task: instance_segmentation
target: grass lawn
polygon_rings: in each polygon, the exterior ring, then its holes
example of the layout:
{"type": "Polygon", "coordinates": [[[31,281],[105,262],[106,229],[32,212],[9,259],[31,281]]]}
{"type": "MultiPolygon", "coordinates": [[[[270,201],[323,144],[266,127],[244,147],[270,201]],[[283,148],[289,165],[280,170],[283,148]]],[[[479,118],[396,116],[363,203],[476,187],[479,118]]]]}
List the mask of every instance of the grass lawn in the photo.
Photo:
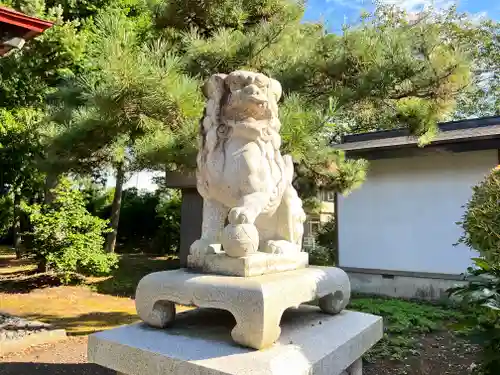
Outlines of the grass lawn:
{"type": "MultiPolygon", "coordinates": [[[[86,334],[113,327],[138,321],[135,311],[135,305],[132,298],[138,281],[145,275],[154,271],[178,268],[178,261],[174,259],[165,257],[151,257],[143,255],[120,256],[120,266],[110,277],[94,278],[86,278],[77,285],[61,285],[60,280],[50,274],[36,274],[34,265],[29,261],[25,260],[17,261],[12,253],[4,250],[0,254],[0,311],[46,322],[67,330],[68,334],[86,334]]],[[[179,310],[185,309],[179,306],[179,310]]]]}

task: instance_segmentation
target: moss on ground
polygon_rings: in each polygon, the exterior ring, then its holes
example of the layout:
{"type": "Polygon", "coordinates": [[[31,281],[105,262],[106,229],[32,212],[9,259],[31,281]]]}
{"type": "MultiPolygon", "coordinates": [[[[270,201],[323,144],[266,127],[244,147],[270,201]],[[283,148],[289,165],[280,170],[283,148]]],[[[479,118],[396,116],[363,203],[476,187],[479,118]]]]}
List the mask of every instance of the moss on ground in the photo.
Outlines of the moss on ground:
{"type": "Polygon", "coordinates": [[[369,361],[379,358],[386,358],[400,361],[409,355],[419,355],[420,348],[418,344],[422,336],[448,331],[457,334],[462,334],[454,329],[457,323],[468,318],[472,314],[456,306],[440,304],[434,304],[418,301],[409,301],[391,298],[355,296],[347,308],[354,310],[382,316],[384,320],[384,338],[365,356],[369,361]]]}

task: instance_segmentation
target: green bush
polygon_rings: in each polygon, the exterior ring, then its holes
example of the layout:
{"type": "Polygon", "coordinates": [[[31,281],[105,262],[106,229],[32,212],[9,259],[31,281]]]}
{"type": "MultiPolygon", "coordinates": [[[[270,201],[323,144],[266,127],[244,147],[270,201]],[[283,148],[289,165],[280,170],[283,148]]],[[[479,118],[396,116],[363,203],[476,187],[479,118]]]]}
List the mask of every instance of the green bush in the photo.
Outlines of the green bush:
{"type": "Polygon", "coordinates": [[[334,218],[323,224],[322,224],[315,236],[315,240],[316,246],[311,249],[306,249],[309,253],[309,262],[311,265],[324,266],[332,266],[336,264],[336,231],[334,218]]]}
{"type": "Polygon", "coordinates": [[[14,209],[13,208],[13,202],[11,196],[6,194],[7,195],[0,195],[0,240],[7,239],[11,241],[11,233],[13,218],[14,209]]]}
{"type": "Polygon", "coordinates": [[[487,375],[496,375],[500,373],[500,167],[497,167],[477,185],[473,187],[473,195],[466,205],[462,221],[457,223],[462,227],[463,233],[458,242],[462,243],[479,252],[481,258],[473,258],[475,266],[468,269],[467,278],[469,282],[465,285],[450,289],[449,292],[451,297],[460,301],[470,308],[478,310],[475,318],[467,322],[467,326],[471,328],[482,347],[481,361],[476,373],[487,375]]]}
{"type": "Polygon", "coordinates": [[[475,266],[468,269],[467,279],[469,280],[468,284],[455,287],[449,290],[450,297],[461,302],[469,309],[474,309],[478,312],[466,322],[466,326],[472,329],[473,336],[482,348],[480,365],[477,370],[477,374],[488,375],[496,375],[500,374],[500,266],[497,264],[493,264],[482,258],[473,258],[475,266]]]}
{"type": "Polygon", "coordinates": [[[319,266],[331,266],[335,265],[335,253],[333,249],[321,246],[316,246],[310,249],[306,248],[305,249],[309,254],[309,264],[319,266]]]}
{"type": "MultiPolygon", "coordinates": [[[[181,204],[180,193],[172,188],[165,191],[148,192],[139,190],[135,188],[128,188],[123,193],[118,232],[118,240],[117,253],[146,253],[162,255],[171,254],[178,252],[180,241],[180,226],[181,204]]],[[[111,214],[112,193],[114,189],[102,190],[95,186],[88,188],[85,192],[87,199],[87,208],[91,213],[107,220],[111,214]]]]}
{"type": "Polygon", "coordinates": [[[457,223],[463,230],[463,234],[457,243],[462,243],[479,252],[487,261],[497,265],[500,264],[500,168],[496,168],[477,185],[473,187],[473,195],[465,207],[465,212],[461,221],[457,223]]]}
{"type": "Polygon", "coordinates": [[[156,216],[160,221],[160,225],[156,237],[156,249],[162,249],[162,254],[173,254],[178,253],[180,246],[180,235],[181,213],[181,195],[179,191],[175,190],[170,190],[168,194],[161,195],[157,206],[156,207],[156,216]]]}
{"type": "Polygon", "coordinates": [[[29,215],[32,229],[28,234],[31,238],[33,246],[30,251],[38,262],[40,267],[60,273],[67,274],[74,272],[79,272],[92,275],[108,274],[117,264],[117,255],[105,253],[103,249],[104,239],[104,234],[109,231],[107,221],[90,214],[85,207],[85,201],[81,192],[72,188],[70,180],[62,179],[54,190],[55,198],[51,204],[24,206],[29,215]]]}

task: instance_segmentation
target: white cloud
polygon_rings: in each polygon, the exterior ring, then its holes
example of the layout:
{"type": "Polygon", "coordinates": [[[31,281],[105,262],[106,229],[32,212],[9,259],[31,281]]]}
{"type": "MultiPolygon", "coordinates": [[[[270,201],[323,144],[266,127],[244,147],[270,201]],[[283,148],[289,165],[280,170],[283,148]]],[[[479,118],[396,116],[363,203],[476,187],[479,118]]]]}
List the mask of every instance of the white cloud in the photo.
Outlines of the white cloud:
{"type": "Polygon", "coordinates": [[[341,7],[348,8],[356,10],[360,10],[368,3],[369,5],[372,1],[358,0],[326,0],[326,3],[331,3],[341,7]]]}
{"type": "Polygon", "coordinates": [[[391,5],[395,5],[409,12],[417,12],[430,7],[434,7],[436,9],[447,9],[456,4],[458,1],[450,0],[382,0],[383,3],[391,5]]]}

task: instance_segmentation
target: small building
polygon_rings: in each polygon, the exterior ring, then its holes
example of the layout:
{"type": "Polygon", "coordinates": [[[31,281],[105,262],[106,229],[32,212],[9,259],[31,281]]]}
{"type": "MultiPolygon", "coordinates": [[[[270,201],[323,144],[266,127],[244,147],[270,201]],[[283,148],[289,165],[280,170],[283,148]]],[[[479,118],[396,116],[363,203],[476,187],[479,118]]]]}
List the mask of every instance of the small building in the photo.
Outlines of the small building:
{"type": "Polygon", "coordinates": [[[24,46],[25,42],[41,34],[53,25],[51,22],[28,16],[24,14],[5,7],[0,7],[0,57],[4,56],[8,53],[16,49],[20,49],[24,46]]]}
{"type": "Polygon", "coordinates": [[[410,298],[438,299],[444,295],[446,289],[462,279],[461,275],[471,264],[470,258],[477,255],[464,245],[454,246],[461,234],[461,229],[456,223],[463,215],[463,207],[472,195],[472,187],[500,162],[500,116],[439,124],[440,131],[431,144],[424,147],[418,147],[416,137],[409,137],[406,130],[382,131],[346,136],[340,146],[349,158],[363,158],[370,161],[366,182],[357,190],[346,196],[339,196],[337,204],[338,236],[338,263],[350,274],[353,290],[360,292],[410,298]]]}
{"type": "Polygon", "coordinates": [[[303,244],[304,248],[311,250],[316,248],[316,235],[321,226],[333,219],[335,210],[335,192],[331,191],[323,190],[318,193],[317,197],[320,203],[318,209],[313,212],[306,212],[307,216],[304,226],[303,244]]]}

